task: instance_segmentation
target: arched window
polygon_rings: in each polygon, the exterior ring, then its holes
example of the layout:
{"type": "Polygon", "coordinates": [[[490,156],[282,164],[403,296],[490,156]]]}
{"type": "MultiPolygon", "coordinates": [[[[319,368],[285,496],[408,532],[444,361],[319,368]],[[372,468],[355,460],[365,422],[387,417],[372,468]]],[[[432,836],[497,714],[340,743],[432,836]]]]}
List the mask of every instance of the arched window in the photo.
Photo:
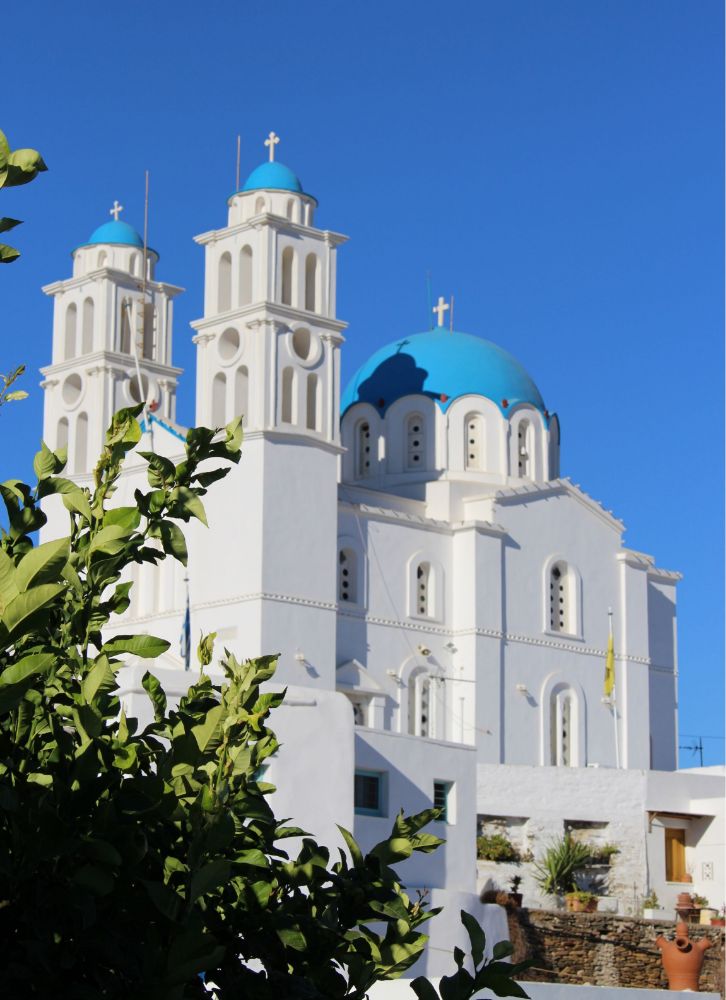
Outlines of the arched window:
{"type": "Polygon", "coordinates": [[[549,574],[549,626],[551,631],[569,633],[575,633],[574,612],[574,596],[573,575],[565,562],[558,561],[551,568],[549,574]]]}
{"type": "Polygon", "coordinates": [[[248,425],[248,399],[249,385],[248,370],[246,366],[241,366],[237,371],[235,375],[235,395],[234,416],[242,415],[244,425],[248,425]]]}
{"type": "Polygon", "coordinates": [[[577,721],[576,717],[577,705],[574,693],[569,687],[559,686],[553,690],[550,699],[550,764],[557,766],[575,766],[577,761],[577,721]]]}
{"type": "Polygon", "coordinates": [[[121,353],[131,354],[132,345],[131,318],[131,302],[127,299],[122,301],[121,305],[120,328],[120,338],[119,349],[121,353]]]}
{"type": "Polygon", "coordinates": [[[424,737],[430,737],[434,735],[434,702],[433,679],[427,670],[421,668],[413,672],[409,678],[408,685],[408,734],[424,737]]]}
{"type": "Polygon", "coordinates": [[[311,252],[306,258],[305,265],[305,310],[315,313],[317,306],[317,255],[311,252]]]}
{"type": "Polygon", "coordinates": [[[483,418],[478,414],[468,414],[465,423],[465,469],[480,470],[484,468],[484,425],[483,418]]]}
{"type": "Polygon", "coordinates": [[[428,562],[424,562],[417,565],[415,584],[416,589],[415,598],[415,613],[420,616],[430,616],[432,613],[432,576],[431,567],[428,562]]]}
{"type": "Polygon", "coordinates": [[[137,271],[138,255],[131,253],[129,260],[129,269],[131,275],[136,275],[137,271]]]}
{"type": "Polygon", "coordinates": [[[86,413],[80,413],[76,422],[74,468],[76,473],[86,472],[88,440],[88,418],[86,413]]]}
{"type": "Polygon", "coordinates": [[[532,462],[531,458],[532,446],[532,430],[530,422],[526,420],[519,421],[517,432],[517,445],[518,475],[521,477],[531,477],[532,473],[532,462]]]}
{"type": "Polygon", "coordinates": [[[282,377],[281,419],[281,422],[290,424],[293,423],[293,404],[294,382],[294,370],[290,367],[283,368],[282,377]]]}
{"type": "Polygon", "coordinates": [[[282,268],[281,301],[283,304],[292,305],[293,287],[293,277],[294,251],[292,247],[286,247],[282,253],[282,268]]]}
{"type": "Polygon", "coordinates": [[[345,603],[356,603],[358,599],[357,592],[357,557],[355,552],[348,547],[339,551],[338,582],[338,601],[345,603]]]}
{"type": "Polygon", "coordinates": [[[356,426],[355,449],[355,470],[356,478],[367,478],[371,473],[371,433],[370,424],[366,421],[362,421],[356,426]]]}
{"type": "Polygon", "coordinates": [[[253,254],[251,246],[244,246],[240,252],[239,259],[239,305],[243,306],[253,302],[253,274],[252,270],[253,260],[253,254]]]}
{"type": "Polygon", "coordinates": [[[266,206],[264,197],[257,197],[255,204],[255,214],[259,214],[264,212],[266,206]]]}
{"type": "Polygon", "coordinates": [[[293,199],[288,199],[286,206],[286,215],[289,220],[292,221],[294,217],[294,210],[295,204],[293,199]]]}
{"type": "Polygon", "coordinates": [[[218,293],[217,306],[219,312],[227,312],[231,307],[231,266],[232,268],[231,255],[228,251],[220,256],[218,267],[218,293]]]}
{"type": "Polygon", "coordinates": [[[154,359],[154,349],[156,337],[156,331],[157,311],[151,303],[145,303],[143,306],[143,336],[142,340],[143,348],[143,357],[150,360],[154,359]]]}
{"type": "Polygon", "coordinates": [[[75,303],[71,303],[66,310],[64,337],[64,359],[67,360],[75,357],[76,353],[77,308],[75,303]]]}
{"type": "Polygon", "coordinates": [[[93,349],[94,306],[93,298],[86,298],[83,303],[82,326],[82,354],[90,353],[93,349]]]}
{"type": "Polygon", "coordinates": [[[106,251],[101,250],[98,255],[97,264],[98,268],[105,267],[107,260],[107,255],[106,251]]]}
{"type": "Polygon", "coordinates": [[[221,427],[225,425],[226,419],[226,377],[224,373],[219,372],[214,376],[212,390],[212,422],[215,427],[221,427]]]}
{"type": "Polygon", "coordinates": [[[69,423],[67,417],[60,418],[58,425],[56,439],[56,450],[67,449],[69,437],[69,423]]]}
{"type": "Polygon", "coordinates": [[[407,433],[407,459],[406,464],[408,469],[418,469],[424,467],[425,445],[424,423],[423,418],[419,415],[413,415],[408,418],[406,427],[407,433]]]}
{"type": "Polygon", "coordinates": [[[312,373],[307,375],[306,425],[307,429],[315,430],[319,430],[318,411],[318,376],[312,373]]]}

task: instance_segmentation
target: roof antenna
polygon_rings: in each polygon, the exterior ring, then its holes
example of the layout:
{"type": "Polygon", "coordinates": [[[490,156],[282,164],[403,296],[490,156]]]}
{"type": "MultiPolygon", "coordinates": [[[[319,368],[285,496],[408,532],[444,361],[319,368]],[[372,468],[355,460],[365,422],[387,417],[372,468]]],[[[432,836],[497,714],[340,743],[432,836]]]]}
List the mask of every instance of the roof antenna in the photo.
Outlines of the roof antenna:
{"type": "Polygon", "coordinates": [[[426,275],[427,308],[427,318],[429,326],[428,329],[433,329],[433,322],[431,318],[433,314],[431,294],[431,272],[427,270],[426,275]]]}
{"type": "Polygon", "coordinates": [[[451,299],[450,322],[450,333],[453,333],[453,329],[454,307],[454,296],[452,293],[451,299]]]}
{"type": "Polygon", "coordinates": [[[235,191],[238,192],[240,188],[240,169],[241,147],[241,135],[238,134],[237,139],[237,147],[236,170],[236,184],[235,191]]]}

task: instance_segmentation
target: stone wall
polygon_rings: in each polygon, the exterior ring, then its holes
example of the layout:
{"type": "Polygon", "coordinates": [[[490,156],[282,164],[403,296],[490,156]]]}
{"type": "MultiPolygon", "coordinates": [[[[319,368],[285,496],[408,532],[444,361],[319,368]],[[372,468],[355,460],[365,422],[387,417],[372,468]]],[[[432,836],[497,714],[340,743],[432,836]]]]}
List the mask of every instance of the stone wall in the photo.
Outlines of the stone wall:
{"type": "MultiPolygon", "coordinates": [[[[534,966],[518,977],[523,980],[620,987],[668,989],[655,939],[660,935],[671,939],[674,935],[674,922],[635,919],[607,914],[569,913],[522,909],[508,909],[510,937],[515,949],[514,960],[531,959],[534,966]]],[[[706,936],[713,942],[706,954],[700,981],[700,990],[724,994],[724,928],[689,925],[689,932],[694,940],[706,936]]]]}

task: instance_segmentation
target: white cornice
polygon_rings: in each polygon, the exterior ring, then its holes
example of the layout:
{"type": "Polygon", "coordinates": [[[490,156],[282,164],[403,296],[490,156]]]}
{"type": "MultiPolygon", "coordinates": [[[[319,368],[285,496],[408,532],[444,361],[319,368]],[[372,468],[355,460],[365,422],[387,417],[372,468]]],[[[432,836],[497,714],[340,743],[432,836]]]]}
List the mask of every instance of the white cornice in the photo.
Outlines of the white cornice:
{"type": "MultiPolygon", "coordinates": [[[[66,291],[75,289],[100,278],[105,278],[126,289],[141,291],[143,286],[142,279],[127,272],[108,267],[104,267],[88,272],[83,275],[60,280],[41,287],[42,292],[50,296],[66,291]]],[[[182,287],[156,281],[148,280],[146,284],[146,289],[166,294],[170,299],[186,290],[182,287]]]]}
{"type": "Polygon", "coordinates": [[[573,484],[568,478],[561,478],[542,483],[525,483],[518,487],[513,487],[498,489],[493,492],[476,497],[468,498],[469,502],[473,500],[486,500],[493,501],[495,505],[499,505],[529,502],[555,495],[568,495],[577,501],[590,511],[595,514],[612,529],[621,534],[625,529],[624,523],[614,516],[612,511],[606,509],[597,501],[584,492],[577,484],[573,484]]]}
{"type": "MultiPolygon", "coordinates": [[[[258,320],[262,322],[284,321],[287,325],[290,321],[325,329],[334,335],[342,333],[349,325],[345,322],[316,313],[287,306],[266,300],[192,321],[189,325],[195,330],[204,330],[210,327],[223,325],[239,320],[258,320]]],[[[343,343],[344,339],[338,336],[337,343],[343,343]]]]}
{"type": "Polygon", "coordinates": [[[364,516],[375,520],[399,523],[407,523],[428,530],[446,534],[453,534],[452,526],[448,522],[431,519],[424,516],[390,508],[369,505],[339,498],[338,504],[340,508],[348,509],[358,516],[364,516]]]}
{"type": "MultiPolygon", "coordinates": [[[[98,351],[90,354],[84,355],[46,366],[39,369],[42,375],[61,373],[65,371],[85,371],[93,364],[96,370],[108,371],[125,378],[134,362],[134,355],[105,351],[98,351]]],[[[175,378],[183,373],[184,369],[165,365],[149,359],[139,358],[139,364],[143,371],[162,377],[171,377],[175,378]]]]}
{"type": "Polygon", "coordinates": [[[344,451],[339,445],[322,438],[313,432],[307,432],[301,429],[296,432],[287,431],[271,428],[244,431],[244,441],[249,442],[255,440],[273,440],[279,443],[293,444],[300,446],[314,447],[335,455],[340,455],[344,451]]]}
{"type": "Polygon", "coordinates": [[[279,232],[286,231],[310,238],[322,240],[333,246],[341,245],[350,240],[348,236],[334,231],[322,230],[296,223],[282,216],[267,212],[253,216],[249,219],[235,225],[208,231],[193,238],[198,245],[205,245],[266,225],[279,232]]]}

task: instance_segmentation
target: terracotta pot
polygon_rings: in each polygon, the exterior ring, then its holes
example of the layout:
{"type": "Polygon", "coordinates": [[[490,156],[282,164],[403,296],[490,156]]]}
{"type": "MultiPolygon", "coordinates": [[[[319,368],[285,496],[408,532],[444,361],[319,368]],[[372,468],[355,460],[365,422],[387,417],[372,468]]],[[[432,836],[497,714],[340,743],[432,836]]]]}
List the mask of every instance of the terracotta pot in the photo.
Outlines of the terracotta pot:
{"type": "Polygon", "coordinates": [[[683,892],[678,894],[676,906],[677,910],[690,910],[693,906],[693,899],[691,893],[683,892]]]}
{"type": "Polygon", "coordinates": [[[597,909],[597,899],[584,902],[574,897],[566,897],[566,904],[568,912],[595,912],[597,909]]]}
{"type": "Polygon", "coordinates": [[[662,937],[656,938],[656,946],[660,949],[662,963],[668,980],[669,990],[682,990],[699,991],[699,978],[704,958],[704,951],[711,946],[711,942],[705,938],[694,942],[689,939],[687,925],[681,921],[677,924],[675,940],[669,941],[662,937]]]}
{"type": "Polygon", "coordinates": [[[726,918],[720,917],[711,918],[711,926],[718,926],[722,927],[726,926],[726,918]]]}

